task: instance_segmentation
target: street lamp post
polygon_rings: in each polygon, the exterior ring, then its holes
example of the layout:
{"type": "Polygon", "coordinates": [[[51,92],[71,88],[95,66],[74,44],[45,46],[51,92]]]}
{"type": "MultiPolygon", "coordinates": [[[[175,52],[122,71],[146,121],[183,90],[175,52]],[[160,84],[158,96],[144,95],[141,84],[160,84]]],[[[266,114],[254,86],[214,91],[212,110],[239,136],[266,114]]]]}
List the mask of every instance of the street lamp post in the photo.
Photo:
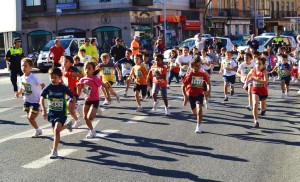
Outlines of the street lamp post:
{"type": "Polygon", "coordinates": [[[208,0],[208,1],[205,8],[204,14],[203,18],[204,16],[203,21],[203,25],[204,33],[206,33],[206,15],[208,7],[212,0],[208,0]]]}
{"type": "Polygon", "coordinates": [[[164,0],[163,3],[164,18],[164,43],[166,47],[167,43],[167,41],[166,34],[167,27],[166,23],[167,25],[166,16],[166,0],[164,0]]]}
{"type": "Polygon", "coordinates": [[[61,14],[62,14],[62,10],[58,8],[57,7],[57,1],[55,0],[55,32],[57,37],[58,35],[58,20],[61,14]]]}

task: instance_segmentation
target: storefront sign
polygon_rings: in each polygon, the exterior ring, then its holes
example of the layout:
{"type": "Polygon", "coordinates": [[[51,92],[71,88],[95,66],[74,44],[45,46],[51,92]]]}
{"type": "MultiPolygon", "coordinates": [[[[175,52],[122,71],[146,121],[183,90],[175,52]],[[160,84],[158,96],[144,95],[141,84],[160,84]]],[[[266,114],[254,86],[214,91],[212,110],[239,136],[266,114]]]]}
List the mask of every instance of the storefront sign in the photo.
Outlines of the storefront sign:
{"type": "Polygon", "coordinates": [[[142,11],[139,15],[140,16],[135,16],[136,23],[146,24],[150,24],[154,22],[154,18],[150,15],[150,13],[146,11],[142,11]]]}
{"type": "Polygon", "coordinates": [[[33,22],[35,23],[30,23],[22,24],[22,29],[37,29],[38,27],[38,22],[33,22]]]}
{"type": "MultiPolygon", "coordinates": [[[[168,15],[167,14],[166,19],[167,22],[176,23],[182,22],[183,24],[186,20],[186,16],[178,16],[172,15],[168,15]]],[[[161,15],[159,17],[159,22],[163,23],[162,22],[164,21],[164,17],[165,16],[161,15]]]]}
{"type": "Polygon", "coordinates": [[[109,24],[110,22],[110,16],[106,14],[105,14],[101,16],[101,22],[104,24],[109,24]]]}
{"type": "Polygon", "coordinates": [[[60,3],[62,4],[57,4],[56,8],[57,6],[57,9],[77,9],[78,7],[77,8],[77,3],[60,3]]]}

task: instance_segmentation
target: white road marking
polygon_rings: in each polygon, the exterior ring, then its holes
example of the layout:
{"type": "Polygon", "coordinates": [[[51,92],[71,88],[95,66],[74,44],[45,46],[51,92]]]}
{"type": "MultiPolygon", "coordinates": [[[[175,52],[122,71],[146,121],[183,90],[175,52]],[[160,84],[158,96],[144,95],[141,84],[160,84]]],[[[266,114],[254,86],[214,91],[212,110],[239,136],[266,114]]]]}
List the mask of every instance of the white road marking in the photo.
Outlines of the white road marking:
{"type": "Polygon", "coordinates": [[[147,118],[147,116],[136,116],[134,117],[129,120],[125,121],[125,123],[132,124],[133,123],[137,123],[139,121],[143,120],[147,118]]]}
{"type": "Polygon", "coordinates": [[[59,158],[55,159],[50,159],[49,155],[47,155],[41,158],[30,163],[26,164],[21,167],[25,168],[34,169],[38,169],[43,167],[58,160],[60,157],[64,157],[71,154],[72,153],[76,152],[79,149],[60,149],[62,150],[58,150],[58,152],[59,158]]]}
{"type": "Polygon", "coordinates": [[[4,102],[18,99],[19,98],[10,97],[9,98],[1,99],[0,98],[0,102],[4,102]]]}
{"type": "Polygon", "coordinates": [[[120,132],[118,131],[120,130],[116,130],[106,129],[108,130],[98,131],[96,137],[92,139],[88,139],[86,138],[82,140],[85,141],[93,141],[93,142],[101,140],[101,138],[107,137],[108,136],[114,133],[120,132]]]}
{"type": "Polygon", "coordinates": [[[0,113],[2,113],[10,110],[18,107],[19,106],[13,106],[15,107],[7,108],[0,108],[0,113]]]}

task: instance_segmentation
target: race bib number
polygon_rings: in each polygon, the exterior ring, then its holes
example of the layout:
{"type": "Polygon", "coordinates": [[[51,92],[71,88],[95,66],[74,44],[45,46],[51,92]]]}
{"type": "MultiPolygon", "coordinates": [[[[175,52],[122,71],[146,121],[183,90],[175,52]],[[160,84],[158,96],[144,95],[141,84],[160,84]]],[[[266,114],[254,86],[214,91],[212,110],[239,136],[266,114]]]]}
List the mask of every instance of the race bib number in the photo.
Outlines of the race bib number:
{"type": "Polygon", "coordinates": [[[189,68],[189,64],[187,63],[181,63],[181,69],[183,72],[187,72],[188,68],[189,68]]]}
{"type": "Polygon", "coordinates": [[[22,82],[22,84],[24,88],[24,94],[28,95],[32,94],[31,85],[25,82],[22,82]]]}
{"type": "Polygon", "coordinates": [[[84,85],[83,90],[83,92],[87,95],[85,96],[90,96],[91,91],[91,87],[87,85],[84,85]]]}
{"type": "Polygon", "coordinates": [[[103,70],[103,75],[109,76],[110,74],[111,76],[111,69],[106,67],[104,67],[103,70]]]}
{"type": "Polygon", "coordinates": [[[161,68],[153,68],[153,72],[152,70],[153,74],[153,76],[156,77],[158,77],[157,71],[158,72],[161,74],[161,68]]]}
{"type": "Polygon", "coordinates": [[[49,107],[50,110],[55,111],[63,111],[63,98],[50,98],[49,107]]]}
{"type": "MultiPolygon", "coordinates": [[[[262,87],[263,85],[263,84],[256,81],[255,80],[253,86],[259,88],[257,87],[262,87]]],[[[261,78],[256,77],[255,79],[261,80],[261,78]]]]}
{"type": "Polygon", "coordinates": [[[254,68],[252,67],[245,67],[244,77],[245,76],[247,76],[249,72],[254,68]]]}
{"type": "Polygon", "coordinates": [[[141,69],[137,68],[136,68],[134,72],[135,73],[135,77],[141,77],[142,75],[141,69]]]}
{"type": "Polygon", "coordinates": [[[202,88],[203,78],[203,77],[192,76],[191,84],[193,86],[191,87],[202,88]]]}

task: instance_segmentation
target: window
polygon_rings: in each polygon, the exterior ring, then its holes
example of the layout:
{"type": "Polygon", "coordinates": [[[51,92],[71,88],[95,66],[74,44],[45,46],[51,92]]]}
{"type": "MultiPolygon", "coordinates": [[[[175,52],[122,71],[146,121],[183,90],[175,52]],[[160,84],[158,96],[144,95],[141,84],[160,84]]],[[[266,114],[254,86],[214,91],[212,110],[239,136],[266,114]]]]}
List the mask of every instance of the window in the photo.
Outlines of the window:
{"type": "Polygon", "coordinates": [[[35,30],[37,31],[33,31],[27,34],[28,48],[28,53],[39,52],[43,49],[44,45],[50,40],[51,40],[52,36],[51,32],[42,30],[35,30]]]}
{"type": "Polygon", "coordinates": [[[111,0],[99,0],[99,3],[102,3],[111,2],[111,0]]]}
{"type": "Polygon", "coordinates": [[[26,6],[41,6],[41,0],[26,0],[26,6]]]}
{"type": "Polygon", "coordinates": [[[58,5],[59,4],[70,3],[75,3],[76,0],[57,0],[58,5]]]}

